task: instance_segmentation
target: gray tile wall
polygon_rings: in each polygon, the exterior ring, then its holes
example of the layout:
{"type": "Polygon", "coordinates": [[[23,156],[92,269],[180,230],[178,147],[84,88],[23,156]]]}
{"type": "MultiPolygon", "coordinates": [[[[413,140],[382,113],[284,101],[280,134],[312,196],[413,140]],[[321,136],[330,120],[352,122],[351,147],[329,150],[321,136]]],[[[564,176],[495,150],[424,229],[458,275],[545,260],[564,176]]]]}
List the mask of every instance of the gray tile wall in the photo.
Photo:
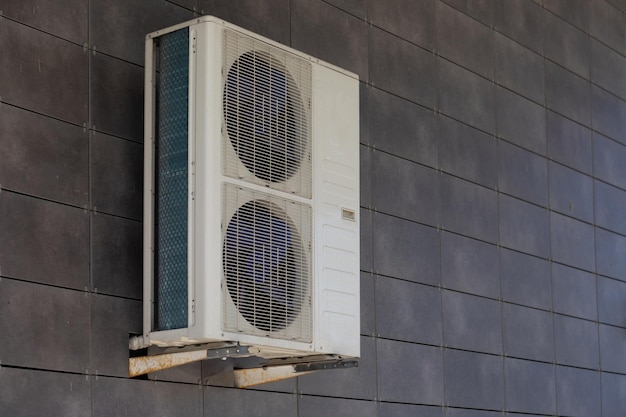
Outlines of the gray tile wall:
{"type": "Polygon", "coordinates": [[[0,411],[0,415],[109,416],[389,416],[476,417],[556,415],[613,417],[626,415],[626,4],[623,0],[141,0],[59,0],[43,1],[0,0],[0,411]],[[226,379],[218,368],[196,364],[134,380],[127,379],[127,336],[141,331],[142,114],[144,33],[210,13],[358,73],[361,79],[361,244],[362,360],[359,369],[329,371],[244,391],[221,387],[226,379]]]}

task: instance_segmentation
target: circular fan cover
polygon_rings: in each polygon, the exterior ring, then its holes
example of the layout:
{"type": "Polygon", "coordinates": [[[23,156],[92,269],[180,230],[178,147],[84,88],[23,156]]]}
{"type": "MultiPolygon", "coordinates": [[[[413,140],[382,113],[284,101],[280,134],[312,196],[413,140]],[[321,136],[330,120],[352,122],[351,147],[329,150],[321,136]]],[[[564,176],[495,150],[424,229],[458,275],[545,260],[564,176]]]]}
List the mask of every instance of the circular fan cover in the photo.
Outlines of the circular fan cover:
{"type": "Polygon", "coordinates": [[[299,280],[303,274],[301,260],[303,255],[302,244],[297,232],[285,213],[276,206],[268,202],[257,200],[248,202],[239,208],[228,224],[224,245],[224,270],[229,294],[243,317],[256,328],[269,332],[280,330],[286,327],[300,311],[304,297],[302,284],[299,280]]]}
{"type": "Polygon", "coordinates": [[[248,52],[241,55],[232,65],[227,73],[224,94],[224,110],[227,132],[236,153],[246,168],[258,178],[270,182],[284,181],[292,176],[297,170],[306,149],[305,121],[303,115],[302,101],[294,80],[286,69],[267,54],[259,52],[248,52]]]}

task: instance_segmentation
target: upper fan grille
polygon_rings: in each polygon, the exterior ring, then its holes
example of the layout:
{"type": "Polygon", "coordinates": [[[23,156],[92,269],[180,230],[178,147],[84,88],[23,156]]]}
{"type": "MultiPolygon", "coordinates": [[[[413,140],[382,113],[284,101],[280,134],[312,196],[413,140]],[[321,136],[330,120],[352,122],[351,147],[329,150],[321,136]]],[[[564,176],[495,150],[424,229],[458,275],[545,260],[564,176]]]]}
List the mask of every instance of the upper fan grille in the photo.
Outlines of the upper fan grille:
{"type": "Polygon", "coordinates": [[[306,342],[311,342],[311,287],[309,260],[310,256],[311,210],[309,206],[227,184],[224,187],[224,217],[227,221],[223,228],[223,257],[224,279],[222,284],[225,330],[306,342]]]}
{"type": "Polygon", "coordinates": [[[311,198],[310,113],[311,81],[311,63],[303,58],[242,34],[226,29],[224,33],[223,109],[224,117],[223,142],[223,165],[225,175],[305,197],[311,198]]]}

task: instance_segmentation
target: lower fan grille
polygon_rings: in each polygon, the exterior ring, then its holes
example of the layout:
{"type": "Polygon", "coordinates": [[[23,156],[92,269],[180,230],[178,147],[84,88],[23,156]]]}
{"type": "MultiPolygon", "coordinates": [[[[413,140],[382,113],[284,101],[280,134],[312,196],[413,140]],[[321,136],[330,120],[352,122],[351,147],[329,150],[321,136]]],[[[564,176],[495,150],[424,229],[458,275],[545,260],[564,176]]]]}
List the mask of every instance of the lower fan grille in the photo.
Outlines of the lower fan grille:
{"type": "Polygon", "coordinates": [[[224,234],[223,255],[224,277],[222,285],[225,330],[305,342],[310,342],[312,338],[311,321],[311,283],[309,266],[311,233],[311,208],[307,205],[230,185],[224,185],[224,234]]]}

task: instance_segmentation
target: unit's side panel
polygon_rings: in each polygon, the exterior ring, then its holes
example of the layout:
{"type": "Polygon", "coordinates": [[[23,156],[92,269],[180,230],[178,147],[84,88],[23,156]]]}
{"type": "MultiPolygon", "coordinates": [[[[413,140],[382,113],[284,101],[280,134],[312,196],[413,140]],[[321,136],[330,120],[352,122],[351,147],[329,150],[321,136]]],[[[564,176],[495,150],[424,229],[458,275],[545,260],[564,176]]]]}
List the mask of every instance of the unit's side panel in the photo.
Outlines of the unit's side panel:
{"type": "Polygon", "coordinates": [[[315,295],[314,300],[316,308],[316,350],[358,357],[360,353],[360,335],[359,216],[359,97],[358,80],[322,66],[315,66],[313,73],[313,115],[315,228],[315,295]]]}

